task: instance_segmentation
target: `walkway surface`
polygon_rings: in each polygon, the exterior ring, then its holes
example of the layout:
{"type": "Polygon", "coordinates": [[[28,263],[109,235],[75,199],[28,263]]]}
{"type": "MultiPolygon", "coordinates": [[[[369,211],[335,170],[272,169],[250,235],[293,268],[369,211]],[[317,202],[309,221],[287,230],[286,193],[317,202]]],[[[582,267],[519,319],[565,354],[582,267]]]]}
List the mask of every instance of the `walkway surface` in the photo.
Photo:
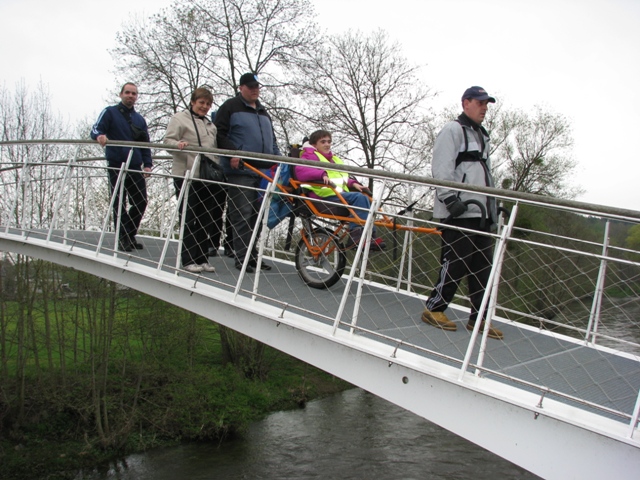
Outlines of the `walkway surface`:
{"type": "MultiPolygon", "coordinates": [[[[541,391],[540,387],[549,389],[547,396],[628,424],[621,414],[632,415],[640,385],[640,358],[605,348],[588,347],[578,340],[497,318],[493,321],[504,333],[504,340],[489,340],[484,359],[484,375],[532,391],[541,391]]],[[[457,368],[461,366],[471,335],[465,328],[467,314],[463,308],[450,308],[446,314],[459,325],[457,332],[446,332],[422,323],[420,317],[425,300],[418,295],[365,283],[358,306],[356,334],[368,337],[389,346],[390,354],[397,346],[457,368]]],[[[291,262],[264,257],[272,269],[260,275],[258,291],[261,301],[280,306],[325,324],[332,324],[339,311],[346,280],[342,280],[331,288],[324,290],[312,289],[302,282],[291,262]]],[[[179,270],[180,277],[193,278],[200,287],[224,290],[231,296],[237,284],[240,272],[235,268],[233,259],[219,256],[210,259],[217,272],[195,275],[179,270]]],[[[144,236],[144,249],[128,253],[118,252],[118,257],[156,269],[161,256],[163,240],[144,236]]],[[[73,247],[95,251],[101,234],[96,232],[74,231],[67,235],[76,242],[73,247]]],[[[347,330],[354,319],[358,284],[354,282],[347,298],[339,328],[347,330]]],[[[175,271],[177,242],[171,240],[162,269],[175,271]]],[[[246,275],[239,295],[250,296],[254,275],[246,275]]],[[[113,255],[113,235],[106,234],[101,253],[113,255]]],[[[31,233],[32,238],[46,238],[45,234],[31,233]]],[[[55,231],[50,241],[61,242],[55,231]]]]}

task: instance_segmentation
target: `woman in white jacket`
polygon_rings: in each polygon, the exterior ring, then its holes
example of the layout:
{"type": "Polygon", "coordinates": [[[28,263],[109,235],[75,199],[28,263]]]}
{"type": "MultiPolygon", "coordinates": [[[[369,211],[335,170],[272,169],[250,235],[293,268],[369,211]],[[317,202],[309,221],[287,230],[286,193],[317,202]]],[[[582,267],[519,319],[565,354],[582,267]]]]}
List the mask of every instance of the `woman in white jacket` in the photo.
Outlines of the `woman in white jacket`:
{"type": "MultiPolygon", "coordinates": [[[[180,151],[170,151],[173,158],[172,173],[177,196],[182,188],[186,171],[191,169],[191,178],[196,179],[192,182],[188,195],[181,261],[184,269],[193,273],[214,272],[215,268],[208,263],[208,249],[213,246],[216,252],[220,242],[223,214],[226,197],[226,192],[223,185],[198,181],[199,171],[192,171],[197,154],[180,151]]],[[[177,146],[181,150],[188,146],[216,148],[217,129],[207,116],[212,106],[213,96],[207,88],[196,88],[191,97],[190,108],[176,114],[170,119],[164,139],[165,144],[177,146]]],[[[218,156],[206,155],[218,163],[218,156]]]]}

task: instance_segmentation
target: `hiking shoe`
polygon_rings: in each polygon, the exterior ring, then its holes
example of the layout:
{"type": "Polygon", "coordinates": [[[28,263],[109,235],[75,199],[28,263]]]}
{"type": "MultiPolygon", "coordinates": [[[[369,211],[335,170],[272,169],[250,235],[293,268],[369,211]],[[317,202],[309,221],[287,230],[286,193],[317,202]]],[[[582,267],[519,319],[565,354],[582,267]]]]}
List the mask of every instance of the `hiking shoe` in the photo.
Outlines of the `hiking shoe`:
{"type": "MultiPolygon", "coordinates": [[[[504,338],[502,331],[493,327],[489,327],[488,336],[490,338],[501,340],[504,338]]],[[[475,325],[471,324],[467,324],[466,326],[467,330],[472,331],[475,325]]],[[[480,330],[481,334],[484,330],[484,321],[481,325],[480,330]]]]}
{"type": "Polygon", "coordinates": [[[214,267],[207,262],[201,264],[202,270],[206,272],[215,272],[215,267],[214,267]]]}
{"type": "Polygon", "coordinates": [[[372,238],[370,249],[370,250],[375,251],[381,251],[385,250],[386,246],[385,242],[382,238],[378,237],[379,238],[372,238]]]}
{"type": "Polygon", "coordinates": [[[362,227],[356,227],[350,230],[345,243],[345,247],[348,248],[356,247],[359,244],[362,237],[363,229],[362,227]]]}
{"type": "Polygon", "coordinates": [[[454,322],[450,321],[444,312],[433,312],[425,309],[423,313],[421,318],[423,322],[427,323],[435,327],[448,331],[457,331],[457,326],[454,322]]]}
{"type": "Polygon", "coordinates": [[[193,264],[188,264],[190,265],[183,266],[183,270],[184,270],[191,273],[201,273],[204,269],[201,265],[193,264]]]}
{"type": "MultiPolygon", "coordinates": [[[[357,227],[350,231],[346,241],[345,248],[349,249],[353,247],[357,247],[362,240],[363,232],[363,227],[357,227]]],[[[387,247],[383,239],[379,237],[371,238],[371,242],[369,246],[370,251],[382,251],[387,247]]]]}

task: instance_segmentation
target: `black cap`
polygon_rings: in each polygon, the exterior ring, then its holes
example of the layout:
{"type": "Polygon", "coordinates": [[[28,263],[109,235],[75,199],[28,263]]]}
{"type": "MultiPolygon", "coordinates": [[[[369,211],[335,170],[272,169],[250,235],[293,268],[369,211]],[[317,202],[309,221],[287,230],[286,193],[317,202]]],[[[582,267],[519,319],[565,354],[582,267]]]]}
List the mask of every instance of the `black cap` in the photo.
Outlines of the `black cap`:
{"type": "Polygon", "coordinates": [[[490,96],[482,87],[476,86],[472,86],[465,91],[462,97],[462,100],[469,99],[476,99],[480,101],[488,100],[490,104],[496,102],[495,98],[490,96]]]}
{"type": "Polygon", "coordinates": [[[240,77],[239,84],[240,86],[245,85],[249,87],[253,87],[261,85],[258,80],[257,74],[251,73],[245,73],[240,77]]]}

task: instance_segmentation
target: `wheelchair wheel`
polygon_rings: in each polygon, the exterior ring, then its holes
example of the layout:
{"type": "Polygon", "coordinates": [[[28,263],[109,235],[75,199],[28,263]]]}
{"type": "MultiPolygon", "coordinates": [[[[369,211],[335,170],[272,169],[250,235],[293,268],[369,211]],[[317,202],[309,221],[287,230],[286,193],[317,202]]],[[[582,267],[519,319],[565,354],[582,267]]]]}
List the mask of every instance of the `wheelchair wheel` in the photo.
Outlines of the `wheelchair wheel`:
{"type": "Polygon", "coordinates": [[[304,235],[298,243],[295,256],[295,265],[299,275],[308,286],[319,289],[329,288],[340,280],[346,265],[346,258],[341,245],[335,237],[328,231],[322,228],[312,230],[311,235],[304,235]]]}

